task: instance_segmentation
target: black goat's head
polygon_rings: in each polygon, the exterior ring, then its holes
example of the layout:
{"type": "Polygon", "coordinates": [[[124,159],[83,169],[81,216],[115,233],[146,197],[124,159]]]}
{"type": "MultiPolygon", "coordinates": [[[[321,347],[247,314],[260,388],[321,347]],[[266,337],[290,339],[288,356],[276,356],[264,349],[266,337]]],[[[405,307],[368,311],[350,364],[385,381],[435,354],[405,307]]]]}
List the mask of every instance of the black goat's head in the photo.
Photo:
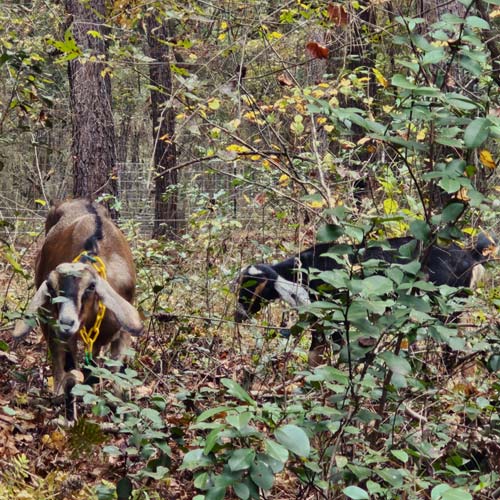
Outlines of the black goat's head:
{"type": "Polygon", "coordinates": [[[281,276],[274,270],[272,266],[264,264],[257,264],[245,268],[239,275],[236,280],[238,287],[238,300],[235,313],[235,321],[240,322],[249,318],[256,313],[268,302],[280,298],[293,307],[304,305],[310,302],[308,293],[305,288],[298,284],[287,280],[281,276]]]}

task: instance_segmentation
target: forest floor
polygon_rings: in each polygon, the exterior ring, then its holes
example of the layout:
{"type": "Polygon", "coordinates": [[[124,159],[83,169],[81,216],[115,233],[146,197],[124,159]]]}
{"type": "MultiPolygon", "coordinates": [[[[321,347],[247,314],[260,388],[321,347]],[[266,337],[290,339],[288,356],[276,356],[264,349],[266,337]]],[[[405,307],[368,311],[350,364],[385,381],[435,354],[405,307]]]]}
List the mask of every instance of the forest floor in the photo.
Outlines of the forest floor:
{"type": "MultiPolygon", "coordinates": [[[[136,378],[140,383],[133,390],[133,402],[145,408],[150,407],[151,396],[161,396],[166,404],[162,414],[169,437],[171,459],[166,477],[160,480],[147,479],[134,483],[150,496],[136,497],[186,500],[195,498],[201,492],[194,487],[194,473],[181,467],[183,458],[189,450],[203,445],[193,427],[198,416],[207,409],[228,404],[228,392],[223,386],[223,379],[232,379],[248,389],[250,396],[261,406],[271,401],[286,401],[291,394],[303,389],[302,369],[306,371],[308,339],[283,340],[268,326],[281,324],[281,309],[277,303],[252,327],[238,327],[230,321],[235,299],[229,290],[233,272],[220,270],[242,268],[226,257],[238,253],[226,247],[194,258],[197,245],[193,243],[185,254],[167,249],[155,242],[137,243],[134,248],[139,273],[138,301],[146,316],[146,332],[134,345],[135,353],[128,365],[138,372],[136,378]]],[[[108,417],[96,417],[80,400],[78,407],[80,422],[92,421],[103,425],[104,431],[95,435],[78,426],[68,427],[65,423],[63,405],[52,393],[52,380],[46,344],[38,328],[15,348],[11,336],[13,323],[7,323],[0,332],[0,471],[0,500],[22,499],[27,500],[64,500],[97,499],[96,488],[104,482],[113,486],[123,477],[132,475],[144,466],[144,460],[126,454],[129,444],[126,436],[110,426],[108,417]],[[118,456],[103,452],[104,447],[116,447],[120,452],[118,456]]],[[[457,435],[470,437],[475,431],[460,405],[469,399],[489,397],[488,390],[498,384],[497,375],[489,373],[473,357],[471,362],[453,376],[440,375],[433,381],[443,397],[438,406],[418,410],[431,413],[450,410],[450,420],[457,428],[457,435]]],[[[32,245],[22,260],[23,274],[14,275],[5,261],[0,276],[0,289],[5,290],[3,312],[15,310],[32,294],[33,266],[36,245],[32,245]]],[[[272,491],[265,498],[282,500],[304,498],[324,498],[319,491],[302,495],[299,480],[291,465],[277,476],[272,491]]],[[[492,439],[483,453],[494,469],[500,471],[500,446],[492,439]]],[[[102,383],[96,387],[96,394],[106,388],[102,383]]],[[[251,256],[239,256],[242,261],[251,262],[251,256]]]]}

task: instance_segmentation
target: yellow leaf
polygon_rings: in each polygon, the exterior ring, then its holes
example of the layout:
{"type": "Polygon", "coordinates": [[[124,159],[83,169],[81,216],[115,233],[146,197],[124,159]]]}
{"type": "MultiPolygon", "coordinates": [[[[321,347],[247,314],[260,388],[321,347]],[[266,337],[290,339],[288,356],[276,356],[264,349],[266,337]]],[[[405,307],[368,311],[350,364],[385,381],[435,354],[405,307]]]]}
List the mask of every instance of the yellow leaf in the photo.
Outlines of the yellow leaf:
{"type": "Polygon", "coordinates": [[[389,113],[395,108],[392,106],[388,105],[384,105],[382,108],[385,113],[389,113]]]}
{"type": "Polygon", "coordinates": [[[325,128],[323,129],[329,133],[333,131],[334,130],[334,126],[332,125],[326,125],[322,128],[325,128]]]}
{"type": "Polygon", "coordinates": [[[242,116],[245,118],[250,121],[255,121],[256,117],[256,115],[254,111],[248,111],[242,116]]]}
{"type": "Polygon", "coordinates": [[[220,27],[222,30],[227,29],[228,25],[229,24],[225,21],[222,21],[220,25],[220,27]]]}
{"type": "Polygon", "coordinates": [[[265,169],[269,170],[270,168],[270,162],[266,159],[262,161],[262,165],[265,169]]]}
{"type": "Polygon", "coordinates": [[[325,94],[326,93],[322,90],[320,89],[316,89],[312,91],[312,96],[316,98],[320,98],[324,96],[325,94]]]}
{"type": "Polygon", "coordinates": [[[491,153],[487,150],[481,150],[480,153],[480,161],[482,165],[492,170],[496,168],[496,163],[493,158],[491,153]]]}
{"type": "Polygon", "coordinates": [[[327,122],[327,118],[325,117],[320,117],[317,119],[317,123],[320,125],[322,125],[327,122]]]}
{"type": "Polygon", "coordinates": [[[316,200],[308,202],[307,201],[307,205],[312,208],[321,208],[325,206],[326,202],[325,200],[316,200]]]}
{"type": "Polygon", "coordinates": [[[398,211],[398,204],[395,200],[391,199],[385,199],[383,203],[384,212],[388,215],[393,214],[398,211]]]}
{"type": "Polygon", "coordinates": [[[279,184],[283,187],[287,186],[290,182],[290,179],[288,175],[286,174],[282,174],[279,179],[279,184]]]}
{"type": "Polygon", "coordinates": [[[169,134],[165,134],[158,139],[164,142],[169,143],[171,142],[169,134]]]}
{"type": "Polygon", "coordinates": [[[213,110],[216,110],[220,108],[220,101],[217,99],[213,98],[208,101],[208,107],[213,110]]]}
{"type": "Polygon", "coordinates": [[[257,161],[261,159],[261,156],[257,154],[253,155],[251,155],[250,158],[252,161],[257,161]]]}
{"type": "Polygon", "coordinates": [[[371,141],[371,138],[365,136],[358,140],[357,144],[360,145],[360,146],[365,144],[366,143],[371,141]]]}
{"type": "Polygon", "coordinates": [[[246,146],[242,146],[237,144],[231,144],[226,147],[227,152],[228,151],[232,151],[238,153],[246,153],[250,151],[246,146]]]}
{"type": "Polygon", "coordinates": [[[41,206],[45,206],[46,204],[45,200],[39,199],[34,199],[35,203],[41,205],[41,206]]]}
{"type": "Polygon", "coordinates": [[[427,129],[424,128],[417,133],[416,137],[417,141],[423,141],[425,138],[427,133],[427,129]]]}
{"type": "Polygon", "coordinates": [[[232,120],[226,124],[226,128],[227,128],[231,131],[235,131],[239,126],[241,122],[238,118],[232,120]]]}
{"type": "Polygon", "coordinates": [[[466,188],[462,186],[456,194],[456,198],[462,201],[466,202],[470,201],[470,197],[468,197],[468,192],[466,188]]]}

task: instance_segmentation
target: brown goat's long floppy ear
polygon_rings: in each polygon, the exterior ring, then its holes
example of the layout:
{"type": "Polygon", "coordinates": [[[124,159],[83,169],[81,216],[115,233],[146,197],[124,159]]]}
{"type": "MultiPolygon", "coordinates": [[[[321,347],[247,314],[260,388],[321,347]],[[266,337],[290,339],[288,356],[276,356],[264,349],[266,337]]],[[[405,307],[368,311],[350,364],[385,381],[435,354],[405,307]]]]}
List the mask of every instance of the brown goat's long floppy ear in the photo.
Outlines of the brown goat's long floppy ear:
{"type": "MultiPolygon", "coordinates": [[[[32,315],[36,313],[39,308],[43,306],[47,299],[48,291],[47,283],[45,280],[36,292],[25,310],[25,315],[32,315]]],[[[20,340],[25,337],[28,333],[34,329],[35,325],[33,318],[28,318],[17,321],[14,329],[13,336],[16,340],[20,340]]]]}
{"type": "Polygon", "coordinates": [[[96,292],[106,307],[113,313],[123,329],[124,329],[134,336],[139,336],[143,331],[143,325],[141,319],[137,310],[114,290],[107,281],[99,277],[98,276],[96,283],[96,292]]]}

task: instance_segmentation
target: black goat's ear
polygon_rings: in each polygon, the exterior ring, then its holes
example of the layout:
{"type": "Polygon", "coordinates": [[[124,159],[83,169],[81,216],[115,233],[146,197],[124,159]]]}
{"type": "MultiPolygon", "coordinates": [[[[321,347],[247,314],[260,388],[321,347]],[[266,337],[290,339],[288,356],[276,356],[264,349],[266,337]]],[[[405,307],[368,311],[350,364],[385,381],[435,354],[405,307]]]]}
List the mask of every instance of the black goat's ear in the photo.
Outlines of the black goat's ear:
{"type": "Polygon", "coordinates": [[[138,311],[128,302],[115,291],[107,281],[99,277],[96,279],[96,287],[95,289],[97,294],[107,308],[113,313],[123,329],[135,336],[139,336],[143,331],[143,326],[141,318],[138,311]]]}
{"type": "MultiPolygon", "coordinates": [[[[34,295],[27,307],[25,312],[27,316],[32,316],[44,305],[47,300],[47,295],[49,294],[47,281],[44,281],[34,295]]],[[[13,336],[16,340],[20,340],[23,338],[34,329],[35,325],[34,319],[28,317],[24,319],[17,321],[13,332],[13,336]]]]}

